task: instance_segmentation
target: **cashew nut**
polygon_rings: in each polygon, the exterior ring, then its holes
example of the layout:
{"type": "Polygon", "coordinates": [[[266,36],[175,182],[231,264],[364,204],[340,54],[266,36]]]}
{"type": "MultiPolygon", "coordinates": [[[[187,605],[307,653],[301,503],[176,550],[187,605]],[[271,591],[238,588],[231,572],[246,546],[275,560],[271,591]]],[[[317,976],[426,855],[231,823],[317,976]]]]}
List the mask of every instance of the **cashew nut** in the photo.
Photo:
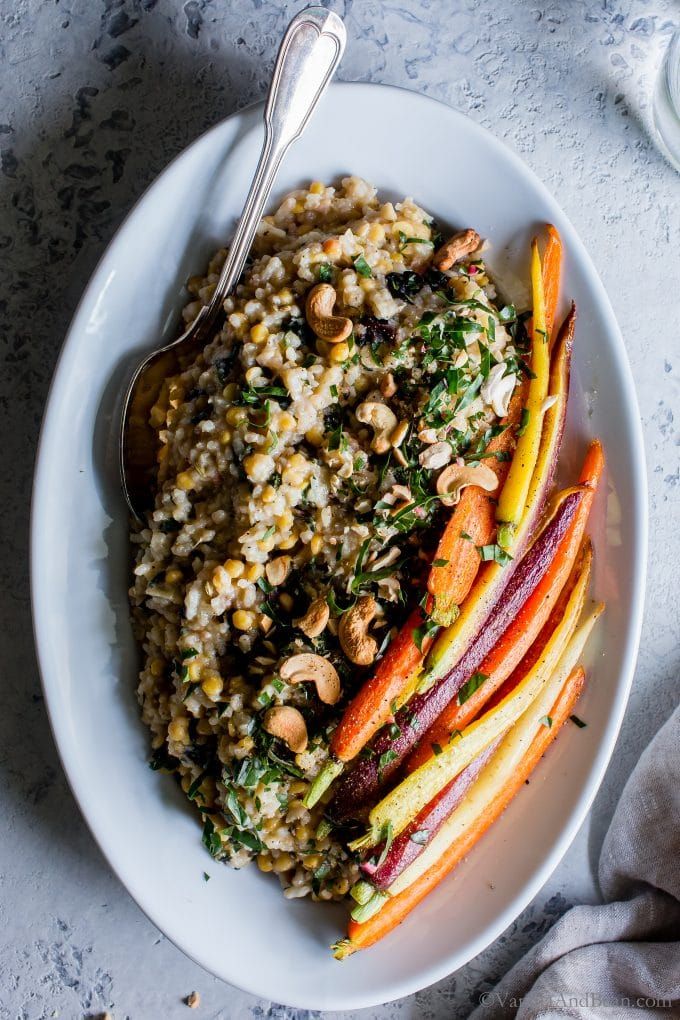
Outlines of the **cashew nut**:
{"type": "Polygon", "coordinates": [[[349,660],[357,665],[364,666],[370,665],[374,660],[377,654],[377,643],[368,633],[368,629],[371,622],[376,616],[378,607],[373,596],[362,596],[353,607],[345,612],[341,617],[338,632],[339,640],[343,651],[349,660]]]}
{"type": "Polygon", "coordinates": [[[390,442],[393,448],[397,448],[401,446],[408,433],[410,425],[408,421],[402,419],[398,424],[390,436],[390,442]]]}
{"type": "Polygon", "coordinates": [[[506,374],[506,363],[498,363],[492,367],[487,378],[481,388],[480,393],[483,401],[492,406],[495,414],[502,418],[508,414],[509,404],[517,382],[517,377],[511,373],[506,374]]]}
{"type": "Polygon", "coordinates": [[[421,466],[429,470],[435,470],[445,466],[451,460],[452,454],[452,449],[449,443],[443,441],[439,441],[431,445],[419,455],[419,462],[421,466]]]}
{"type": "Polygon", "coordinates": [[[331,662],[321,656],[310,653],[300,653],[285,660],[281,666],[279,672],[282,679],[292,684],[310,682],[315,685],[319,699],[325,704],[333,705],[339,700],[341,693],[341,686],[339,676],[331,662]]]}
{"type": "Polygon", "coordinates": [[[274,587],[281,585],[286,579],[290,570],[291,560],[290,556],[284,555],[269,561],[265,567],[266,580],[274,587]]]}
{"type": "Polygon", "coordinates": [[[383,578],[378,581],[378,591],[381,598],[394,603],[398,600],[401,586],[397,578],[392,577],[383,578]]]}
{"type": "Polygon", "coordinates": [[[398,423],[397,417],[387,405],[376,401],[365,401],[357,407],[355,413],[358,421],[371,426],[374,430],[374,437],[371,443],[371,448],[378,454],[386,453],[391,447],[391,435],[398,423]]]}
{"type": "Polygon", "coordinates": [[[432,445],[438,441],[438,433],[436,429],[428,427],[422,429],[418,434],[419,440],[424,444],[432,445]]]}
{"type": "Polygon", "coordinates": [[[473,465],[465,465],[453,464],[445,468],[437,478],[436,486],[437,492],[443,496],[442,503],[449,506],[458,502],[463,488],[469,485],[476,485],[488,492],[494,492],[498,486],[498,478],[492,469],[486,465],[480,463],[473,465]]]}
{"type": "Polygon", "coordinates": [[[481,243],[480,235],[472,229],[468,229],[456,233],[448,240],[434,253],[432,261],[436,268],[443,271],[450,269],[454,264],[477,249],[481,243]]]}
{"type": "Polygon", "coordinates": [[[379,385],[381,394],[386,398],[393,396],[397,390],[397,386],[393,374],[390,372],[382,377],[379,385]]]}
{"type": "Polygon", "coordinates": [[[306,724],[303,715],[295,708],[288,705],[282,705],[271,708],[266,712],[263,723],[264,730],[271,735],[280,739],[285,743],[293,753],[297,754],[302,752],[306,749],[308,741],[306,724]]]}
{"type": "Polygon", "coordinates": [[[390,566],[398,560],[401,554],[400,550],[396,545],[383,555],[372,560],[369,560],[370,569],[373,571],[385,569],[386,567],[390,566]]]}
{"type": "Polygon", "coordinates": [[[411,502],[413,498],[410,488],[407,485],[396,484],[391,487],[390,494],[393,497],[394,501],[399,500],[411,502]]]}
{"type": "Polygon", "coordinates": [[[298,618],[293,621],[294,625],[301,630],[307,637],[312,638],[318,637],[323,631],[328,623],[330,612],[328,604],[325,598],[319,598],[312,602],[304,615],[298,618]]]}
{"type": "Polygon", "coordinates": [[[333,311],[336,301],[336,291],[330,284],[322,283],[313,287],[309,292],[306,299],[306,318],[309,325],[317,337],[329,343],[338,343],[347,339],[352,332],[353,324],[349,318],[334,315],[333,311]]]}

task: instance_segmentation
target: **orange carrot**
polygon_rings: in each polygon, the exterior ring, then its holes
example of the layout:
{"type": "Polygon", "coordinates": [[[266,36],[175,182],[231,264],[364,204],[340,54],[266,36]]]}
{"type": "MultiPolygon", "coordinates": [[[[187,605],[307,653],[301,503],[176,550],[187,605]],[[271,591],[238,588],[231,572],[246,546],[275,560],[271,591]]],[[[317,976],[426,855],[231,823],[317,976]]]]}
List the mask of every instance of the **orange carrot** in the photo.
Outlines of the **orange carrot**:
{"type": "Polygon", "coordinates": [[[420,609],[416,609],[411,614],[400,631],[392,641],[372,678],[365,682],[349,704],[332,736],[330,746],[331,753],[342,762],[347,762],[354,758],[393,711],[393,704],[418,669],[433,640],[432,636],[424,636],[419,649],[414,639],[414,632],[426,622],[420,609]]]}
{"type": "Polygon", "coordinates": [[[550,713],[553,725],[540,727],[512,779],[492,801],[470,829],[452,843],[432,867],[409,887],[387,901],[380,911],[364,923],[350,922],[348,928],[348,939],[343,943],[337,955],[343,957],[357,950],[371,946],[397,927],[405,918],[469,852],[501,814],[519,791],[570,715],[584,684],[584,671],[580,666],[573,670],[561,691],[550,713]]]}
{"type": "MultiPolygon", "coordinates": [[[[593,491],[584,499],[573,521],[557,549],[555,557],[546,574],[517,616],[479,667],[479,673],[488,678],[461,705],[456,698],[445,708],[435,723],[423,736],[407,763],[407,772],[412,772],[432,756],[434,746],[445,746],[454,730],[460,730],[472,720],[491,696],[511,677],[520,662],[523,676],[525,664],[524,657],[534,652],[533,645],[553,611],[579,553],[587,520],[604,464],[604,458],[601,444],[596,439],[588,449],[578,483],[593,491]]],[[[554,628],[549,624],[544,629],[550,634],[554,628]]]]}
{"type": "Polygon", "coordinates": [[[495,512],[495,499],[507,475],[510,462],[501,455],[507,455],[514,449],[516,428],[519,423],[526,396],[526,379],[516,386],[511,400],[507,416],[502,423],[506,429],[489,442],[484,461],[496,474],[498,484],[494,492],[486,492],[478,486],[470,486],[464,489],[442,535],[434,557],[434,563],[428,579],[428,590],[434,598],[434,606],[431,615],[435,622],[445,626],[452,622],[458,607],[466,597],[477,574],[481,560],[478,548],[491,542],[496,529],[495,512]]]}
{"type": "Polygon", "coordinates": [[[558,302],[562,260],[562,244],[560,236],[553,224],[547,225],[548,237],[543,257],[543,284],[545,300],[546,326],[547,337],[551,338],[558,302]]]}

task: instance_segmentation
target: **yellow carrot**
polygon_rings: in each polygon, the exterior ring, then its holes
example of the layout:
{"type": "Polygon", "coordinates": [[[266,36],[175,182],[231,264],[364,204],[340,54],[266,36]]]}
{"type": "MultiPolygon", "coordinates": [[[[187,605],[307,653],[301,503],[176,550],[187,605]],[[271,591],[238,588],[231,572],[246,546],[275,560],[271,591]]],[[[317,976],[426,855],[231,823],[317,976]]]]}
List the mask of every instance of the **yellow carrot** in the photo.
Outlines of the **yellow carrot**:
{"type": "Polygon", "coordinates": [[[531,378],[525,411],[521,425],[522,429],[506,481],[500,494],[496,515],[498,522],[505,526],[506,538],[503,542],[503,527],[499,531],[499,539],[502,544],[508,544],[508,536],[519,524],[524,512],[530,485],[538,458],[550,371],[550,349],[547,331],[546,312],[541,262],[537,239],[532,240],[531,275],[533,302],[531,378]]]}

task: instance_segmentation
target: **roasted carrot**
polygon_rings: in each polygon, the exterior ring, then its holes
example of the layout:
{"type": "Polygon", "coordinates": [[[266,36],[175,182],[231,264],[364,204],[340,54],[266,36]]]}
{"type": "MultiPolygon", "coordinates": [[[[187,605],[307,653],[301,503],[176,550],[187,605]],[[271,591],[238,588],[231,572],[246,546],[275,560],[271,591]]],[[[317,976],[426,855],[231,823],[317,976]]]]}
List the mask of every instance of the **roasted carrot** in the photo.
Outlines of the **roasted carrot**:
{"type": "Polygon", "coordinates": [[[354,758],[393,711],[393,704],[413,674],[419,667],[432,639],[424,635],[419,648],[413,635],[425,622],[421,609],[416,609],[408,618],[401,630],[392,641],[371,679],[364,683],[347,708],[331,739],[330,748],[332,754],[343,763],[354,758]]]}
{"type": "Polygon", "coordinates": [[[555,702],[550,714],[552,722],[550,727],[540,727],[512,779],[499,793],[471,827],[458,839],[454,841],[431,868],[414,883],[387,901],[380,911],[364,923],[349,922],[348,937],[336,945],[335,956],[341,959],[360,949],[370,947],[398,926],[405,918],[467,854],[502,813],[519,791],[568,718],[583,687],[585,676],[581,666],[573,670],[555,702]]]}
{"type": "Polygon", "coordinates": [[[559,291],[562,261],[562,244],[560,236],[557,230],[552,224],[547,224],[548,237],[543,257],[543,283],[545,307],[545,316],[546,332],[549,339],[552,335],[559,296],[559,291]]]}
{"type": "Polygon", "coordinates": [[[431,617],[439,626],[448,626],[455,616],[458,607],[466,597],[477,574],[481,560],[479,548],[491,542],[496,529],[495,512],[495,499],[508,473],[509,461],[505,459],[514,448],[517,428],[525,401],[527,385],[525,379],[515,387],[507,415],[503,421],[504,431],[490,441],[484,463],[496,473],[498,485],[493,492],[486,492],[478,486],[470,486],[463,490],[460,499],[450,517],[436,551],[428,580],[428,590],[435,599],[431,617]]]}
{"type": "MultiPolygon", "coordinates": [[[[487,678],[461,705],[456,698],[444,709],[434,725],[424,735],[408,762],[407,771],[412,772],[433,755],[433,747],[445,745],[454,731],[463,729],[476,715],[489,698],[511,675],[520,662],[525,666],[524,656],[535,651],[532,646],[549,618],[571,571],[582,543],[585,528],[594,497],[604,466],[602,446],[595,440],[588,449],[578,483],[592,490],[583,501],[561,543],[551,566],[539,585],[529,597],[517,616],[479,667],[478,673],[487,678]]],[[[549,623],[545,631],[552,632],[549,623]]]]}

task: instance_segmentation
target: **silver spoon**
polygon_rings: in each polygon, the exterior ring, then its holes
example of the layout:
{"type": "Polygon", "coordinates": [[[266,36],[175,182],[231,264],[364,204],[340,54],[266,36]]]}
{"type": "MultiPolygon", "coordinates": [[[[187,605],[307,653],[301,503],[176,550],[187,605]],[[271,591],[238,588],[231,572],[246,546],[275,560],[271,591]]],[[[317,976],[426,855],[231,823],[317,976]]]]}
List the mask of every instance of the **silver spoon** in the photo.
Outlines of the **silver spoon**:
{"type": "Polygon", "coordinates": [[[346,32],[340,17],[322,7],[314,6],[302,11],[291,21],[281,43],[264,112],[265,138],[252,184],[212,298],[178,339],[149,355],[135,371],[124,399],[119,445],[121,482],[125,498],[133,515],[140,520],[151,505],[157,445],[155,434],[149,423],[149,414],[164,378],[177,372],[180,358],[204,346],[224,301],[241,274],[278,169],[290,145],[300,136],[342,57],[346,41],[346,32]]]}

